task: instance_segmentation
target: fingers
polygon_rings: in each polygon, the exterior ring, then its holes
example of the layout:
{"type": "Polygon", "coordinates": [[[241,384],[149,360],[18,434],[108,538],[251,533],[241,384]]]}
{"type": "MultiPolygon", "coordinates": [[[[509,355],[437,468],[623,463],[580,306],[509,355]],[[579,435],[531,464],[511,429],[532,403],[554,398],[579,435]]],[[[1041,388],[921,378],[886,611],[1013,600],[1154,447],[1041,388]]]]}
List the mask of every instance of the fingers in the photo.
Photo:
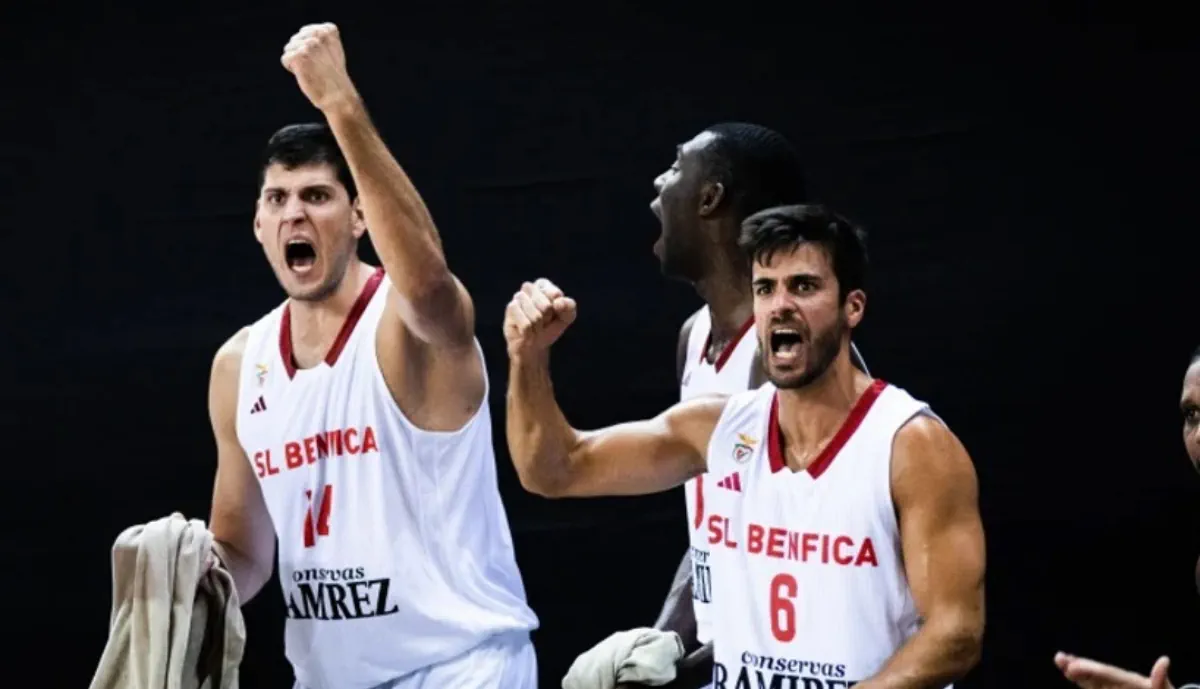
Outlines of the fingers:
{"type": "Polygon", "coordinates": [[[1168,656],[1162,656],[1155,663],[1150,673],[1150,680],[1149,684],[1151,689],[1173,689],[1168,677],[1168,673],[1170,662],[1168,656]]]}
{"type": "Polygon", "coordinates": [[[567,297],[559,297],[553,300],[552,304],[556,317],[564,322],[565,325],[570,325],[576,319],[577,310],[576,303],[574,299],[567,297]]]}
{"type": "Polygon", "coordinates": [[[518,292],[514,297],[514,301],[524,317],[531,327],[536,328],[543,324],[545,314],[548,309],[540,307],[534,302],[534,299],[524,292],[518,292]]]}
{"type": "Polygon", "coordinates": [[[1116,667],[1085,658],[1080,658],[1061,653],[1056,655],[1055,661],[1067,679],[1079,686],[1088,689],[1095,687],[1111,687],[1115,689],[1150,689],[1151,684],[1148,678],[1116,667]]]}
{"type": "Polygon", "coordinates": [[[552,309],[551,301],[554,297],[545,290],[540,288],[537,284],[524,283],[522,287],[521,294],[527,296],[531,303],[535,305],[539,312],[545,313],[552,309]]]}
{"type": "Polygon", "coordinates": [[[281,60],[286,67],[298,56],[306,53],[327,40],[338,36],[338,30],[335,24],[329,23],[305,25],[290,38],[284,48],[281,60]]]}
{"type": "Polygon", "coordinates": [[[550,280],[544,278],[540,278],[534,282],[534,287],[540,291],[552,300],[556,298],[564,296],[563,291],[550,280]]]}

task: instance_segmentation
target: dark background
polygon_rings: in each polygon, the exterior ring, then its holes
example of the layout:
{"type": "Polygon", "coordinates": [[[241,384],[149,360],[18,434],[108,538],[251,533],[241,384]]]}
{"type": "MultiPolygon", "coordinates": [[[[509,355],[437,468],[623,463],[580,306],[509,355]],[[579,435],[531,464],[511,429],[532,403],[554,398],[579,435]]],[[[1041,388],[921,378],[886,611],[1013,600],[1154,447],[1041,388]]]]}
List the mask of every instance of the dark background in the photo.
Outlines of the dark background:
{"type": "MultiPolygon", "coordinates": [[[[85,686],[103,649],[111,595],[109,548],[120,529],[177,511],[206,520],[215,460],[205,406],[208,367],[219,343],[283,299],[250,231],[258,153],[277,126],[318,117],[278,61],[284,42],[304,22],[338,21],[354,77],[390,147],[416,180],[440,225],[450,262],[473,293],[492,378],[494,420],[502,430],[505,363],[500,327],[503,305],[522,280],[547,275],[579,299],[581,318],[555,352],[559,396],[572,421],[585,427],[653,414],[675,400],[674,347],[678,325],[700,302],[687,286],[664,281],[650,250],[658,228],[648,209],[652,178],[672,161],[674,146],[710,123],[731,119],[760,122],[785,132],[805,153],[815,193],[869,228],[874,265],[868,317],[857,339],[874,373],[929,401],[962,437],[978,465],[989,550],[988,629],[983,661],[962,687],[1065,687],[1050,662],[1055,649],[1094,655],[1146,672],[1160,652],[1173,656],[1176,684],[1200,680],[1200,603],[1193,574],[1200,547],[1200,479],[1184,459],[1177,402],[1187,356],[1200,341],[1191,268],[1198,253],[1191,203],[1200,157],[1193,100],[1197,61],[1186,23],[1112,27],[1046,14],[959,28],[904,25],[795,23],[742,3],[703,17],[699,8],[579,7],[591,25],[567,24],[565,5],[551,12],[389,4],[370,10],[312,4],[232,10],[215,6],[23,11],[4,23],[1,189],[7,306],[3,388],[8,457],[2,581],[12,667],[36,667],[38,686],[85,686]]],[[[536,638],[544,686],[553,687],[573,657],[612,630],[652,622],[686,540],[680,491],[638,499],[549,502],[522,492],[498,436],[501,482],[531,603],[543,621],[536,638]]],[[[291,686],[282,651],[283,605],[275,582],[245,609],[249,632],[243,687],[291,686]]]]}

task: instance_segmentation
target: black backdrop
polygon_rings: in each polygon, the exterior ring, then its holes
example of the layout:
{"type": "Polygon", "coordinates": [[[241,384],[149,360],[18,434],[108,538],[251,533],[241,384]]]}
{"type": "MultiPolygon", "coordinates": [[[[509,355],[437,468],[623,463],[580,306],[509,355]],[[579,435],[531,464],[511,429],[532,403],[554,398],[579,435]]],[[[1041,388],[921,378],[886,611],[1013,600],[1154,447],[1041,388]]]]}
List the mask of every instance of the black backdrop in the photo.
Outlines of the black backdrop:
{"type": "MultiPolygon", "coordinates": [[[[658,229],[648,209],[652,179],[672,158],[674,145],[712,121],[758,121],[786,132],[806,154],[815,193],[869,228],[874,266],[868,316],[857,338],[874,372],[929,400],[963,438],[978,464],[989,547],[989,623],[984,659],[964,687],[1061,686],[1050,660],[1059,647],[1147,669],[1159,652],[1173,655],[1178,680],[1200,680],[1200,606],[1192,571],[1200,546],[1200,481],[1184,459],[1175,402],[1187,356],[1200,339],[1194,314],[1196,238],[1189,199],[1198,162],[1193,47],[1167,27],[1053,25],[1046,16],[965,29],[861,24],[837,28],[784,22],[740,4],[702,22],[675,8],[606,10],[590,27],[555,28],[566,16],[457,6],[349,8],[306,7],[100,9],[27,11],[5,23],[2,169],[7,347],[3,388],[10,468],[3,541],[4,613],[16,638],[10,667],[26,667],[35,651],[58,659],[35,662],[46,686],[84,686],[104,644],[110,599],[109,546],[121,528],[175,511],[206,519],[214,461],[204,403],[211,354],[226,337],[282,299],[250,231],[258,153],[275,127],[317,117],[277,59],[284,41],[304,22],[339,21],[353,74],[387,141],[420,186],[440,225],[451,264],[473,292],[490,369],[494,418],[502,429],[505,362],[500,331],[503,304],[522,280],[546,275],[579,298],[581,319],[556,352],[559,397],[573,420],[586,427],[654,413],[674,400],[674,337],[698,299],[687,287],[662,280],[650,249],[658,229]]],[[[544,686],[554,686],[573,656],[613,629],[651,622],[685,542],[681,495],[550,503],[522,492],[498,436],[501,481],[531,602],[543,621],[537,642],[544,686]]],[[[291,686],[282,651],[282,603],[276,583],[246,608],[250,636],[243,686],[291,686]]]]}

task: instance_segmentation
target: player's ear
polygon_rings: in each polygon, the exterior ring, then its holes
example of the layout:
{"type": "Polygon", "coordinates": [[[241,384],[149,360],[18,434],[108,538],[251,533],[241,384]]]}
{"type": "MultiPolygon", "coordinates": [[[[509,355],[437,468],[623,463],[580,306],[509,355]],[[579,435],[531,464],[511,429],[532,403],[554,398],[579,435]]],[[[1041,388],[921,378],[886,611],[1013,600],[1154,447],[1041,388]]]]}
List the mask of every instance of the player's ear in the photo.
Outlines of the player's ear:
{"type": "Polygon", "coordinates": [[[847,293],[843,307],[843,311],[848,325],[852,328],[857,327],[864,315],[865,310],[866,296],[865,291],[861,289],[857,289],[847,293]]]}
{"type": "Polygon", "coordinates": [[[366,232],[367,228],[364,215],[361,207],[360,198],[356,196],[352,203],[352,215],[353,235],[357,240],[366,232]]]}
{"type": "Polygon", "coordinates": [[[261,199],[257,199],[255,206],[255,213],[253,221],[253,229],[256,240],[261,244],[262,242],[262,226],[259,214],[261,207],[261,199]]]}
{"type": "Polygon", "coordinates": [[[702,218],[710,215],[719,208],[726,195],[726,190],[723,184],[718,181],[708,181],[703,184],[700,195],[700,204],[698,209],[698,213],[702,218]]]}

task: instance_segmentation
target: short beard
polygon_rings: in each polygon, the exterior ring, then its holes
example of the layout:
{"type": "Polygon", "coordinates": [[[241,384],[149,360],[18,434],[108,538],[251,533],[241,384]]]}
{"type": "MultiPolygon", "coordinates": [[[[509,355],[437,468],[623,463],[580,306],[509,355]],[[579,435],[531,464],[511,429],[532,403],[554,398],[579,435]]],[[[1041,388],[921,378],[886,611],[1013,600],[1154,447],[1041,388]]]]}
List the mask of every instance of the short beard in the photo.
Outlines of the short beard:
{"type": "Polygon", "coordinates": [[[798,374],[791,374],[785,377],[778,377],[768,370],[766,378],[778,389],[800,389],[808,386],[818,379],[832,366],[838,355],[843,337],[848,329],[848,324],[843,314],[839,316],[834,326],[814,339],[810,347],[812,354],[811,362],[798,374]]]}

